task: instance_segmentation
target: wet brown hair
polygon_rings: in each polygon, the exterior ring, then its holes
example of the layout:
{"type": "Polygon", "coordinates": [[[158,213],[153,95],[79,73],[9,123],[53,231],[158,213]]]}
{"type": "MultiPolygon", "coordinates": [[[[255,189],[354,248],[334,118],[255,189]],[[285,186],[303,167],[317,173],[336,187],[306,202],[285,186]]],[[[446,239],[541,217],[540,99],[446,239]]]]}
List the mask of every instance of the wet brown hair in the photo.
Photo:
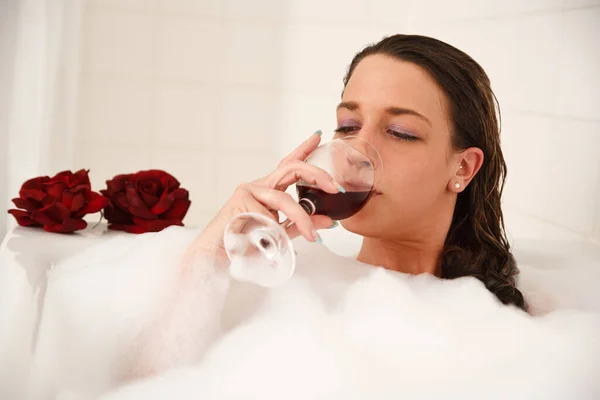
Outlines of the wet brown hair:
{"type": "Polygon", "coordinates": [[[512,304],[526,311],[527,307],[521,292],[516,288],[514,276],[519,272],[506,235],[501,207],[501,197],[507,170],[500,144],[499,107],[488,77],[483,68],[468,55],[454,47],[437,39],[418,35],[405,35],[399,34],[385,38],[376,44],[368,46],[355,56],[343,81],[346,86],[354,70],[360,61],[370,55],[381,54],[418,65],[430,74],[446,94],[450,106],[451,138],[453,148],[458,151],[473,147],[481,149],[485,155],[483,165],[468,186],[458,196],[451,225],[447,235],[441,259],[442,277],[450,279],[468,276],[478,278],[503,304],[512,304]]]}

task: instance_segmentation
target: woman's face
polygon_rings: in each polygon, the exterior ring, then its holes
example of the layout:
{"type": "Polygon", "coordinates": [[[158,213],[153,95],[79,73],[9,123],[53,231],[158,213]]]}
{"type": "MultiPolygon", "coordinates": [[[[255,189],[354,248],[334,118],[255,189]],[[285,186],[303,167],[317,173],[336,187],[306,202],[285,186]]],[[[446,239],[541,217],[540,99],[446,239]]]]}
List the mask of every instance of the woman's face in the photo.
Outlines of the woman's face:
{"type": "Polygon", "coordinates": [[[383,168],[376,171],[375,193],[361,211],[354,216],[341,223],[347,230],[366,236],[393,239],[411,238],[418,239],[415,235],[426,235],[438,226],[441,218],[445,221],[452,216],[457,191],[453,190],[455,177],[461,162],[460,155],[454,152],[451,145],[449,112],[447,98],[431,76],[417,65],[382,55],[371,55],[360,61],[348,82],[337,110],[337,137],[356,135],[370,142],[378,149],[383,161],[383,168]]]}

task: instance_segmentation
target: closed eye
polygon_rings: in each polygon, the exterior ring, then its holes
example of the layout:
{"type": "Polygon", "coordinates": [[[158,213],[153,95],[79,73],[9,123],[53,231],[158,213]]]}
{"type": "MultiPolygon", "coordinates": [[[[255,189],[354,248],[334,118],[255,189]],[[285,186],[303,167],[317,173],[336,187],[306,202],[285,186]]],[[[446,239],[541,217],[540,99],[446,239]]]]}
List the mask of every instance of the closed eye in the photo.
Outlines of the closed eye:
{"type": "Polygon", "coordinates": [[[359,126],[342,126],[335,129],[336,134],[337,133],[342,134],[349,134],[357,131],[361,129],[360,128],[359,126]]]}
{"type": "Polygon", "coordinates": [[[388,133],[392,136],[396,138],[401,140],[410,141],[410,142],[419,140],[419,137],[409,134],[392,130],[388,130],[388,133]]]}

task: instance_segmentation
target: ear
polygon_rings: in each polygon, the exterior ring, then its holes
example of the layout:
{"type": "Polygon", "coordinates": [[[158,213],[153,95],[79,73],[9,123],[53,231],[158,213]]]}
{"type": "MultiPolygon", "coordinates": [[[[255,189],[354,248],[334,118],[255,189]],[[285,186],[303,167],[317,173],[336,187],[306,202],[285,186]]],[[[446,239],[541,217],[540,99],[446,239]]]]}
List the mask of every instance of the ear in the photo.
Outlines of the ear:
{"type": "Polygon", "coordinates": [[[484,158],[483,150],[475,147],[471,147],[458,153],[453,157],[455,161],[454,165],[451,165],[451,174],[454,169],[454,173],[452,174],[448,183],[448,190],[458,193],[462,192],[478,172],[483,164],[484,158]]]}

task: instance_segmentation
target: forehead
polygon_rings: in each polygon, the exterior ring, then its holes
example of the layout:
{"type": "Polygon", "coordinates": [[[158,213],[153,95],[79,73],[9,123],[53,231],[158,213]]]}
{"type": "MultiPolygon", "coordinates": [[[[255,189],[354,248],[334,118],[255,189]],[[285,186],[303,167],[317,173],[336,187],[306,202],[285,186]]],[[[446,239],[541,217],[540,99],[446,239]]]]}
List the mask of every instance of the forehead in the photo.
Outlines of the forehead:
{"type": "Polygon", "coordinates": [[[436,81],[431,77],[427,71],[415,64],[393,58],[389,56],[377,54],[366,57],[357,65],[344,91],[343,101],[355,101],[365,108],[371,108],[384,109],[391,106],[409,108],[427,116],[432,122],[446,120],[446,97],[436,81]]]}

